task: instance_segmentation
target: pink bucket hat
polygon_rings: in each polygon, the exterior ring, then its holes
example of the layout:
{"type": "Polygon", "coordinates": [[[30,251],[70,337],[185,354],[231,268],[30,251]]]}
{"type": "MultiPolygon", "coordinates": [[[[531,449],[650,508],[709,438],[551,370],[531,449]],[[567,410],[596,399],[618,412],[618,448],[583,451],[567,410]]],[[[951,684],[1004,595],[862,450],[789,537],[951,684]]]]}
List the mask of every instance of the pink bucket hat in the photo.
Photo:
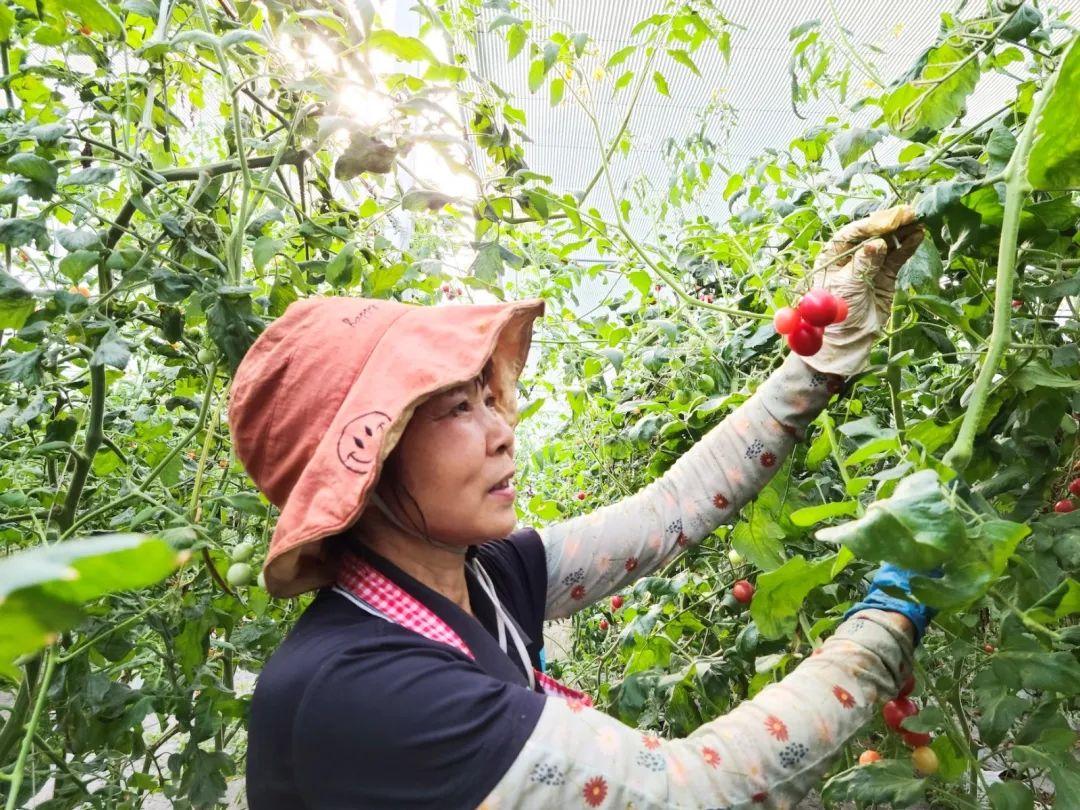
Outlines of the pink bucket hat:
{"type": "Polygon", "coordinates": [[[236,454],[259,489],[281,510],[264,567],[267,589],[275,596],[294,596],[334,581],[333,556],[325,553],[321,541],[348,528],[362,515],[383,466],[417,406],[434,394],[476,378],[490,359],[493,364],[492,387],[503,402],[510,401],[530,347],[534,320],[545,312],[543,299],[479,305],[417,306],[390,300],[322,296],[295,302],[261,334],[240,364],[232,388],[228,416],[236,454]]]}

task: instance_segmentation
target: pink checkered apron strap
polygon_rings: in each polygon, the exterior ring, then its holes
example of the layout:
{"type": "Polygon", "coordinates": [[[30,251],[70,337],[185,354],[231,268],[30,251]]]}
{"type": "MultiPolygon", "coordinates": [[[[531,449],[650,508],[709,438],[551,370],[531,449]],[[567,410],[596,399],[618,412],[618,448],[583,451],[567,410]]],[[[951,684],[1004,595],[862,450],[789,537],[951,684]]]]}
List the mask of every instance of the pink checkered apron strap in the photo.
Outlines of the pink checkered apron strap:
{"type": "MultiPolygon", "coordinates": [[[[347,554],[342,561],[336,589],[369,612],[400,625],[434,641],[450,645],[470,658],[475,659],[471,649],[451,627],[429,608],[357,555],[347,554]]],[[[590,706],[594,703],[588,695],[565,685],[534,667],[533,672],[544,693],[590,706]]]]}

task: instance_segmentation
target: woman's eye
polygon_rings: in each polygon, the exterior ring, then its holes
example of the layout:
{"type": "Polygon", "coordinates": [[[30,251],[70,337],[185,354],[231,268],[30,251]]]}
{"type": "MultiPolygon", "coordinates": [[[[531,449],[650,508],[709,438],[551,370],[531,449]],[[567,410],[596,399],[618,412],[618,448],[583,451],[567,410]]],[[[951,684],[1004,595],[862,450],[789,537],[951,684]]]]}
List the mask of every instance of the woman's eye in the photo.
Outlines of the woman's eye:
{"type": "Polygon", "coordinates": [[[489,396],[485,402],[488,407],[492,408],[496,407],[497,403],[497,398],[494,396],[489,396]]]}
{"type": "Polygon", "coordinates": [[[469,411],[471,406],[469,400],[463,400],[454,407],[453,412],[456,413],[465,413],[469,411]]]}

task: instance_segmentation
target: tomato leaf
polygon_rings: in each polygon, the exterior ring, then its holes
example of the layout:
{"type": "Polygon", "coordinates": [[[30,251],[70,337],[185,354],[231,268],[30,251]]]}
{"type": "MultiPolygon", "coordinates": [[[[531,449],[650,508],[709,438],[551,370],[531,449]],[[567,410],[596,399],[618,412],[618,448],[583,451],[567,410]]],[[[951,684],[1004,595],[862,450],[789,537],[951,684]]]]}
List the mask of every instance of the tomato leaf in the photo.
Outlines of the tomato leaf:
{"type": "Polygon", "coordinates": [[[965,542],[967,535],[963,521],[945,497],[939,485],[937,473],[932,470],[923,470],[903,479],[889,498],[872,503],[863,517],[840,526],[819,530],[816,537],[825,542],[844,543],[863,559],[879,562],[891,562],[915,571],[929,571],[942,563],[965,542]]]}
{"type": "Polygon", "coordinates": [[[924,800],[924,780],[913,777],[910,762],[895,760],[883,760],[867,765],[861,765],[842,772],[831,778],[822,788],[822,798],[828,803],[847,801],[879,803],[890,803],[891,807],[906,808],[924,800]]]}
{"type": "Polygon", "coordinates": [[[761,635],[766,638],[779,638],[790,635],[795,630],[798,613],[807,595],[815,588],[831,581],[852,560],[852,553],[846,549],[841,549],[839,553],[809,562],[801,555],[796,555],[774,570],[760,575],[756,582],[756,589],[750,610],[761,635]]]}
{"type": "Polygon", "coordinates": [[[846,168],[853,163],[863,154],[879,142],[887,133],[880,129],[869,129],[853,127],[839,133],[835,138],[833,146],[839,158],[841,166],[846,168]]]}
{"type": "Polygon", "coordinates": [[[892,132],[899,137],[908,138],[941,130],[953,123],[963,110],[967,97],[974,89],[980,76],[979,62],[973,45],[948,40],[928,49],[922,56],[913,71],[906,76],[903,83],[886,96],[882,105],[887,124],[892,132]]]}
{"type": "Polygon", "coordinates": [[[15,678],[18,670],[12,664],[17,657],[51,643],[56,634],[73,626],[83,617],[82,604],[109,593],[143,587],[155,583],[174,570],[184,559],[163,539],[133,534],[112,534],[41,546],[11,554],[0,562],[0,671],[15,678]]]}
{"type": "Polygon", "coordinates": [[[1034,139],[1028,156],[1027,175],[1029,183],[1036,189],[1068,189],[1080,187],[1080,36],[1072,41],[1063,58],[1056,81],[1035,125],[1034,139]]]}

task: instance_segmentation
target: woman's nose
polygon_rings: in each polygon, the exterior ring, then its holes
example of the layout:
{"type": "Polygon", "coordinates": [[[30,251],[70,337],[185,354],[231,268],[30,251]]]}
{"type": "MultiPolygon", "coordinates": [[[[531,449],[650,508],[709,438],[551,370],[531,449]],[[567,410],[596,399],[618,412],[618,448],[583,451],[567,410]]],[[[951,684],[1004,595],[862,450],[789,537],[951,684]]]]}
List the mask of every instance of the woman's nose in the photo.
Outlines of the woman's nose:
{"type": "Polygon", "coordinates": [[[495,410],[489,410],[491,424],[489,428],[489,446],[493,454],[505,453],[512,457],[513,455],[515,435],[513,429],[501,413],[495,410]]]}

